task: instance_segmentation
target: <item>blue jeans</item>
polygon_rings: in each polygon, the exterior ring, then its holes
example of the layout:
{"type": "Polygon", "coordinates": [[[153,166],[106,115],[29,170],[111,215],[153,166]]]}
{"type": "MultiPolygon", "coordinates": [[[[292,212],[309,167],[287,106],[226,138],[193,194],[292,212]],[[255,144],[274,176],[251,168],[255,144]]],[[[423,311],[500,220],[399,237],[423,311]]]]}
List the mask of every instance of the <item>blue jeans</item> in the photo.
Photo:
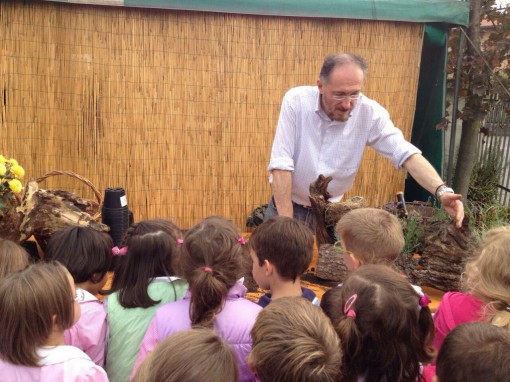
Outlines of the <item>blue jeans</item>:
{"type": "MultiPolygon", "coordinates": [[[[315,234],[316,221],[315,216],[312,209],[305,207],[294,202],[292,202],[293,206],[293,218],[302,222],[311,229],[315,234]]],[[[275,216],[278,216],[278,214],[275,203],[272,196],[264,213],[264,221],[265,221],[275,216]]]]}

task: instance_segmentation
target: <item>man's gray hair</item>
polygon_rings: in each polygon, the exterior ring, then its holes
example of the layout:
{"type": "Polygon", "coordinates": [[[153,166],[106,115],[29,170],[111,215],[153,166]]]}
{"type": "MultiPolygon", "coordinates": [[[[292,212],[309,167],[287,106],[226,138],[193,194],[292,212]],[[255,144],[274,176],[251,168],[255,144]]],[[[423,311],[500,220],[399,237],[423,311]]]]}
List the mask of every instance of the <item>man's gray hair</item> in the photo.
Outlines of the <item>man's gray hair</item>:
{"type": "Polygon", "coordinates": [[[320,80],[325,83],[328,81],[331,73],[336,67],[340,67],[347,64],[354,64],[358,66],[363,72],[363,76],[366,77],[368,66],[367,61],[361,56],[349,53],[337,53],[335,54],[329,54],[325,59],[322,66],[320,73],[320,80]]]}

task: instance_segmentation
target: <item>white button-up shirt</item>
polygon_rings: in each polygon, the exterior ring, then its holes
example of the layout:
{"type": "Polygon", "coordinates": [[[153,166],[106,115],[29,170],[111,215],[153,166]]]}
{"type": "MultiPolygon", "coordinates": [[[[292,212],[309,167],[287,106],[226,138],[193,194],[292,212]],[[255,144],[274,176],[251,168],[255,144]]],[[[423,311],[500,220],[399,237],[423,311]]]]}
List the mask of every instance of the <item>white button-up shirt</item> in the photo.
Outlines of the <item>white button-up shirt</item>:
{"type": "MultiPolygon", "coordinates": [[[[333,180],[329,183],[328,192],[332,195],[331,202],[337,202],[351,188],[360,164],[365,146],[369,146],[391,161],[396,168],[401,168],[406,159],[421,151],[404,139],[402,131],[395,127],[389,117],[389,113],[379,104],[363,95],[358,99],[349,119],[344,122],[332,121],[321,108],[318,88],[314,86],[303,86],[290,89],[284,96],[272,149],[268,170],[283,170],[292,171],[292,200],[298,204],[309,205],[309,186],[319,175],[332,176],[333,180]]],[[[268,181],[272,182],[272,176],[268,181]]]]}

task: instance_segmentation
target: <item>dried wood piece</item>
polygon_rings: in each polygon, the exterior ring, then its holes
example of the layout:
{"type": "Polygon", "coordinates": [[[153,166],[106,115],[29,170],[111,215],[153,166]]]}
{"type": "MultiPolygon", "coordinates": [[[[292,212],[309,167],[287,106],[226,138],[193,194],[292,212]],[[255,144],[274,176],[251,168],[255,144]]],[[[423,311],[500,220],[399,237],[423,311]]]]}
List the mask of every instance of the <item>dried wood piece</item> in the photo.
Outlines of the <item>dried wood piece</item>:
{"type": "Polygon", "coordinates": [[[344,262],[341,250],[342,249],[330,244],[324,244],[319,247],[319,254],[317,262],[317,267],[316,276],[321,279],[342,282],[347,274],[348,270],[344,262]]]}
{"type": "Polygon", "coordinates": [[[0,237],[6,239],[16,242],[20,242],[20,235],[19,228],[21,221],[21,215],[17,212],[17,208],[21,203],[19,198],[15,195],[11,198],[4,197],[2,201],[5,207],[0,209],[0,237]]]}

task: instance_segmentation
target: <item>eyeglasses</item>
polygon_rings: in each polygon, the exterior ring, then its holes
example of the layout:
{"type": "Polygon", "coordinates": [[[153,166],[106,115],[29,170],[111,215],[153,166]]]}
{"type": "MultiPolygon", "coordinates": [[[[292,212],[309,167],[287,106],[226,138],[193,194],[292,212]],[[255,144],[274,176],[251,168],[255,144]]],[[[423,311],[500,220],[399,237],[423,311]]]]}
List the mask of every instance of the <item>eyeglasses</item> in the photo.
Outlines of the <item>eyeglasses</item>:
{"type": "Polygon", "coordinates": [[[359,92],[358,94],[346,95],[332,95],[331,98],[338,101],[342,101],[347,100],[347,99],[356,101],[357,100],[361,97],[361,94],[359,92]]]}

